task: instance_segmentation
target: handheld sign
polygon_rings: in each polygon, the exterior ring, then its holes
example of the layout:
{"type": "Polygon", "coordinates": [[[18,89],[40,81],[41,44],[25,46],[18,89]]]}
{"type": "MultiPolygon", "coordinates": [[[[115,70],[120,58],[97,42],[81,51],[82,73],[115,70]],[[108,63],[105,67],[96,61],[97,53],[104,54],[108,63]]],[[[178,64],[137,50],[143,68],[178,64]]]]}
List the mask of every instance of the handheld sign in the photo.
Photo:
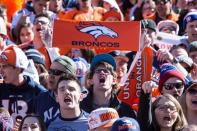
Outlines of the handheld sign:
{"type": "Polygon", "coordinates": [[[122,50],[137,51],[139,50],[140,32],[140,22],[135,21],[129,22],[100,22],[86,21],[82,22],[76,21],[69,21],[55,20],[54,26],[53,39],[53,47],[58,47],[60,50],[60,54],[64,53],[70,49],[73,48],[91,49],[102,50],[122,50]]]}
{"type": "Polygon", "coordinates": [[[156,40],[155,38],[154,40],[154,44],[156,44],[159,48],[164,49],[169,49],[174,45],[178,45],[186,42],[184,41],[185,37],[180,36],[167,33],[161,32],[157,32],[156,40]]]}

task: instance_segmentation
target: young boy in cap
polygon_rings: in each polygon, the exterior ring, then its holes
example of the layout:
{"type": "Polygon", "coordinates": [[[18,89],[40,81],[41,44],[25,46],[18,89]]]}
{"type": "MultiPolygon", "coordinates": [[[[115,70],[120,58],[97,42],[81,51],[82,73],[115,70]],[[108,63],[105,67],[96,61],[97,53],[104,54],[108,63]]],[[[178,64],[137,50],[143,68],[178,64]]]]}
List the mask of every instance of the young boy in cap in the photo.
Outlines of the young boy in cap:
{"type": "Polygon", "coordinates": [[[115,120],[116,121],[119,117],[119,116],[116,110],[112,108],[108,108],[104,107],[106,108],[99,108],[95,110],[93,110],[90,114],[88,118],[88,123],[90,131],[110,131],[111,127],[115,120]]]}
{"type": "Polygon", "coordinates": [[[19,48],[15,46],[9,46],[1,53],[0,58],[0,73],[2,74],[4,83],[0,84],[0,98],[1,106],[5,107],[9,112],[13,118],[14,122],[16,118],[20,118],[25,116],[26,114],[31,112],[31,106],[30,101],[34,98],[40,93],[46,91],[45,88],[35,82],[31,77],[23,75],[23,72],[27,67],[29,63],[27,58],[23,51],[19,48]]]}
{"type": "Polygon", "coordinates": [[[40,94],[33,102],[33,112],[40,115],[43,119],[47,128],[51,121],[52,121],[58,116],[59,112],[58,104],[55,99],[55,94],[54,92],[57,88],[57,83],[59,79],[62,74],[70,74],[75,75],[76,73],[76,65],[74,61],[70,58],[66,56],[60,56],[54,60],[50,67],[49,72],[48,70],[49,74],[48,79],[47,78],[48,91],[40,94]]]}
{"type": "Polygon", "coordinates": [[[89,113],[94,110],[100,107],[111,107],[116,109],[120,116],[125,116],[136,117],[134,111],[126,104],[121,102],[117,99],[115,85],[116,87],[116,64],[115,60],[111,55],[107,54],[99,54],[94,57],[91,64],[89,76],[89,83],[90,87],[88,87],[89,93],[85,99],[81,102],[81,106],[83,110],[89,113]]]}
{"type": "Polygon", "coordinates": [[[48,131],[63,130],[68,131],[84,131],[88,130],[88,126],[87,113],[81,110],[80,105],[80,101],[83,99],[83,95],[81,91],[80,83],[76,77],[70,74],[63,74],[59,79],[57,83],[57,87],[55,91],[56,101],[58,102],[60,111],[60,115],[52,122],[51,123],[48,128],[48,131]]]}
{"type": "Polygon", "coordinates": [[[197,11],[191,11],[193,12],[189,12],[184,18],[183,22],[183,26],[185,30],[185,31],[187,34],[188,38],[188,42],[187,47],[191,42],[196,41],[197,41],[197,36],[196,38],[197,30],[196,31],[197,23],[197,11]]]}

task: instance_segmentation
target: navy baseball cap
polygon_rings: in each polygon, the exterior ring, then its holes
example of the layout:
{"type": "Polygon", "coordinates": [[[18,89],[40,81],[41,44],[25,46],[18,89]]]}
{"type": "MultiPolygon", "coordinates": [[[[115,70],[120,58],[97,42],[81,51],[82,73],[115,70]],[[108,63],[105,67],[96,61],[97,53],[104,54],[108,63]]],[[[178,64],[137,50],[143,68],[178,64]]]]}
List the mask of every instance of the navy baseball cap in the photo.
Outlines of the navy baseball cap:
{"type": "Polygon", "coordinates": [[[115,70],[116,72],[116,64],[115,60],[112,55],[108,54],[99,54],[95,56],[92,61],[91,64],[90,70],[93,70],[97,64],[101,62],[105,62],[111,65],[112,65],[114,71],[115,70]]]}
{"type": "Polygon", "coordinates": [[[118,119],[113,123],[111,130],[109,131],[140,131],[140,128],[138,123],[135,119],[127,117],[123,117],[118,119]]]}

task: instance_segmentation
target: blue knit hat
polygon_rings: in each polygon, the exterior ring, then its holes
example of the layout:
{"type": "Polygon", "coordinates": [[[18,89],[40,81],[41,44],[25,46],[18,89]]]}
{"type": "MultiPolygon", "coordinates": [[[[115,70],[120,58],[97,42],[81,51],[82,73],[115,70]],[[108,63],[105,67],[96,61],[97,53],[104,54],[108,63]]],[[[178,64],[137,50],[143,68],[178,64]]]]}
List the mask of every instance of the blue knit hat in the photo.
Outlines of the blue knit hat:
{"type": "Polygon", "coordinates": [[[112,131],[140,131],[140,128],[138,123],[135,119],[127,117],[123,117],[118,119],[113,123],[111,130],[112,131]]]}
{"type": "Polygon", "coordinates": [[[193,21],[196,20],[197,20],[197,11],[193,11],[188,13],[187,14],[184,18],[183,23],[183,28],[185,29],[188,23],[193,21]]]}
{"type": "Polygon", "coordinates": [[[173,77],[177,77],[179,79],[185,84],[185,78],[183,73],[179,71],[178,70],[174,65],[167,63],[165,65],[164,63],[161,67],[160,75],[159,86],[159,91],[162,91],[163,84],[170,78],[173,77]]]}
{"type": "Polygon", "coordinates": [[[91,64],[90,70],[93,70],[98,63],[103,62],[109,63],[111,66],[112,64],[113,70],[117,71],[116,70],[116,64],[115,60],[112,55],[108,54],[99,54],[95,56],[92,61],[91,64]]]}
{"type": "Polygon", "coordinates": [[[38,50],[34,49],[29,49],[25,51],[25,53],[28,59],[32,59],[34,63],[45,65],[45,61],[43,56],[42,55],[38,50]]]}

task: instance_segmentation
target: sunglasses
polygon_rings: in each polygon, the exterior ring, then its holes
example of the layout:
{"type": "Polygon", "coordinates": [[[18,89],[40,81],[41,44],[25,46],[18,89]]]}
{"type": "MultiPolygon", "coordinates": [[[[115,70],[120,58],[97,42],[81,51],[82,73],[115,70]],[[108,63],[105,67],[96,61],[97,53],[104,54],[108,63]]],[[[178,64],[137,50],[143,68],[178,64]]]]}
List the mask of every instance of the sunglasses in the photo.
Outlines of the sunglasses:
{"type": "Polygon", "coordinates": [[[187,91],[188,93],[192,95],[196,95],[197,94],[197,90],[193,88],[189,88],[187,91]]]}
{"type": "Polygon", "coordinates": [[[51,76],[52,75],[58,76],[64,73],[66,72],[64,72],[59,70],[53,69],[49,69],[48,72],[51,76]]]}
{"type": "Polygon", "coordinates": [[[164,5],[171,0],[158,0],[154,3],[157,5],[160,5],[158,4],[163,5],[164,5]]]}
{"type": "Polygon", "coordinates": [[[172,90],[175,86],[176,89],[180,89],[183,88],[183,83],[182,82],[180,83],[167,83],[162,86],[167,90],[172,90]]]}

